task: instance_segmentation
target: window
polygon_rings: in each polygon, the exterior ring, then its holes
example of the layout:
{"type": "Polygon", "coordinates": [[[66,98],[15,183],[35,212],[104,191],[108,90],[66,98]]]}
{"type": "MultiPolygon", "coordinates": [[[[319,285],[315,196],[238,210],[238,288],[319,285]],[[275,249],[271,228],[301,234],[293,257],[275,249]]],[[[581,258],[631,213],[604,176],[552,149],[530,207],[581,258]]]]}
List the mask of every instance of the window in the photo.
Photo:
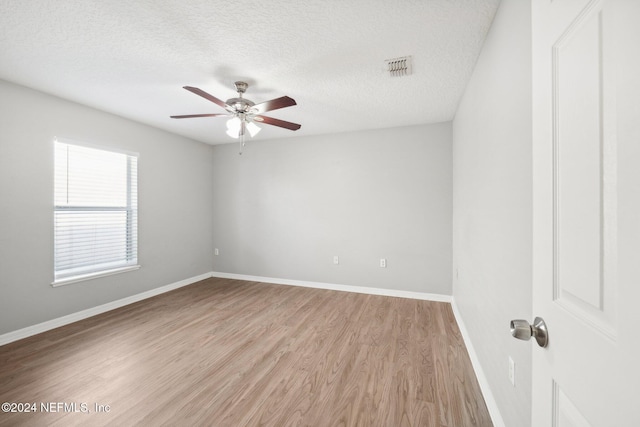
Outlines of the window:
{"type": "Polygon", "coordinates": [[[85,279],[140,268],[137,264],[137,154],[108,151],[64,140],[56,139],[55,147],[54,272],[54,285],[65,284],[85,279]]]}

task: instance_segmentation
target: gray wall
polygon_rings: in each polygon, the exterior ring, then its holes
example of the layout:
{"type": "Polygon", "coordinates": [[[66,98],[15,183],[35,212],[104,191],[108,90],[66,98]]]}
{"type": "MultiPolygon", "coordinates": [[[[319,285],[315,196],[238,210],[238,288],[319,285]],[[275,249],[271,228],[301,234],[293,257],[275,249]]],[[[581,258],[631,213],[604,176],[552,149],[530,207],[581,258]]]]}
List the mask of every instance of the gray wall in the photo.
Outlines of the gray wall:
{"type": "Polygon", "coordinates": [[[243,155],[239,157],[237,145],[214,146],[214,246],[220,250],[220,255],[214,257],[214,271],[296,280],[451,295],[451,228],[452,206],[451,123],[266,141],[248,142],[243,155]],[[379,268],[379,258],[387,258],[388,268],[379,268]],[[334,255],[340,256],[340,265],[334,265],[332,261],[334,255]]]}
{"type": "Polygon", "coordinates": [[[118,117],[0,80],[0,335],[212,271],[269,277],[451,295],[451,123],[249,143],[242,157],[237,155],[237,145],[208,146],[118,117]],[[51,287],[53,264],[53,140],[57,136],[139,152],[139,270],[55,288],[51,287]],[[386,270],[377,266],[382,256],[389,262],[386,270]],[[340,256],[340,265],[332,265],[333,255],[340,256]],[[213,246],[220,248],[220,256],[213,257],[213,246]]]}
{"type": "Polygon", "coordinates": [[[453,234],[454,298],[502,415],[507,426],[530,426],[531,404],[531,344],[515,340],[509,334],[509,319],[518,318],[531,319],[532,228],[531,79],[531,22],[530,1],[502,1],[453,123],[453,213],[453,234]],[[508,355],[515,359],[515,389],[508,380],[508,355]]]}
{"type": "Polygon", "coordinates": [[[211,271],[212,238],[211,215],[212,147],[19,86],[0,81],[0,334],[8,332],[73,313],[211,271]],[[143,268],[135,271],[55,288],[49,286],[53,279],[53,141],[54,135],[139,152],[139,261],[143,268]]]}

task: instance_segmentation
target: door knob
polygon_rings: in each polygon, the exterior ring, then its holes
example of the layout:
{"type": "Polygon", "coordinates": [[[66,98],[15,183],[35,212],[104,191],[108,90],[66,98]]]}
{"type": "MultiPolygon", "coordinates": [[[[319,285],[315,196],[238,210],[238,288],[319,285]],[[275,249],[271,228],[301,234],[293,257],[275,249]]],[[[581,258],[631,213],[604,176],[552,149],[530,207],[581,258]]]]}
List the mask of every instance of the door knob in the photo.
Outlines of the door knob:
{"type": "Polygon", "coordinates": [[[536,317],[532,326],[525,320],[518,319],[510,321],[510,328],[512,336],[518,339],[524,340],[528,340],[532,337],[534,337],[539,346],[545,348],[548,343],[548,331],[545,323],[543,319],[539,317],[536,317]]]}

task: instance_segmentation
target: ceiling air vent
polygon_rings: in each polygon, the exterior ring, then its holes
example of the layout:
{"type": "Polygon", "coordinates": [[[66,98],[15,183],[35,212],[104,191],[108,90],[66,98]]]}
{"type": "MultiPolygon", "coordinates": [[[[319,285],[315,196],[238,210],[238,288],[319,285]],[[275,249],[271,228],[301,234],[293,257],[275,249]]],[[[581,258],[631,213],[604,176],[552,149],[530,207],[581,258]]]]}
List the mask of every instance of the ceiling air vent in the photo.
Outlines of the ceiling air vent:
{"type": "Polygon", "coordinates": [[[394,58],[385,60],[385,68],[391,77],[407,76],[412,74],[412,56],[406,56],[404,57],[394,58]]]}

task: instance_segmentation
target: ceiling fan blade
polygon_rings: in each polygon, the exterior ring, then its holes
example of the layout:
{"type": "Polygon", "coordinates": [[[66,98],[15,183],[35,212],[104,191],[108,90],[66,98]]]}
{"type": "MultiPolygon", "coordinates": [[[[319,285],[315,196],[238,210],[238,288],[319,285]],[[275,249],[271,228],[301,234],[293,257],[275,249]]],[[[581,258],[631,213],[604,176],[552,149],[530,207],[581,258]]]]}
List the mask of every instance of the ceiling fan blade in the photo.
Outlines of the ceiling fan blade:
{"type": "Polygon", "coordinates": [[[251,110],[255,110],[258,113],[262,113],[274,110],[292,106],[297,105],[295,100],[287,96],[282,97],[260,103],[253,106],[251,110]]]}
{"type": "Polygon", "coordinates": [[[184,86],[183,88],[208,100],[226,109],[230,107],[223,101],[196,87],[184,86]]]}
{"type": "Polygon", "coordinates": [[[294,131],[300,129],[302,125],[270,117],[258,115],[253,117],[253,120],[259,123],[263,123],[280,127],[288,129],[294,131]]]}
{"type": "Polygon", "coordinates": [[[224,116],[230,116],[227,114],[194,114],[190,115],[178,115],[170,116],[170,118],[178,119],[189,118],[209,117],[224,116]]]}

